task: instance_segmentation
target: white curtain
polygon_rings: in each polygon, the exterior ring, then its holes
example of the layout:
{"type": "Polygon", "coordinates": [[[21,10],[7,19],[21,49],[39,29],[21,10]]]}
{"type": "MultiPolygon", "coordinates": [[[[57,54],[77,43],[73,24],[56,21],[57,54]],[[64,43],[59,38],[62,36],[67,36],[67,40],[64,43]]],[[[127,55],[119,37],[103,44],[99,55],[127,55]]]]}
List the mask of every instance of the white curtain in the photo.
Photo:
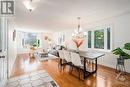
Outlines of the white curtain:
{"type": "Polygon", "coordinates": [[[0,50],[4,51],[7,50],[7,19],[3,18],[0,18],[0,50]]]}

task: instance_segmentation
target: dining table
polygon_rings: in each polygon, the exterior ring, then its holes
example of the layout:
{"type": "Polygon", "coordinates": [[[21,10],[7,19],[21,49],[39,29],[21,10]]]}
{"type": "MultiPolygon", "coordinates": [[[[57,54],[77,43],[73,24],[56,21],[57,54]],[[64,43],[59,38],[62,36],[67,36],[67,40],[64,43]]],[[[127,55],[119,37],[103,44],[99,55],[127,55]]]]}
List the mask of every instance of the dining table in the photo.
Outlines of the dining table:
{"type": "Polygon", "coordinates": [[[78,50],[78,53],[76,50],[70,49],[67,51],[74,52],[75,52],[79,54],[82,59],[83,57],[83,70],[82,68],[83,72],[83,77],[84,79],[97,72],[98,60],[100,58],[104,56],[105,54],[100,52],[92,51],[84,51],[78,50]],[[91,69],[88,69],[88,67],[86,67],[86,63],[89,61],[90,63],[90,60],[92,64],[91,69]]]}

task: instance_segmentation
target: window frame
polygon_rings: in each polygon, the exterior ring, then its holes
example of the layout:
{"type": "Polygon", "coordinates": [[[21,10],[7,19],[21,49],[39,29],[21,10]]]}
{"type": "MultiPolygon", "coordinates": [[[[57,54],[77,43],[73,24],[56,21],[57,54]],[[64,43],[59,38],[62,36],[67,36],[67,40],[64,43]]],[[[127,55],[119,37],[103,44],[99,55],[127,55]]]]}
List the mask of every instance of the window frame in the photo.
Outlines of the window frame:
{"type": "MultiPolygon", "coordinates": [[[[89,43],[87,43],[87,48],[92,48],[92,31],[87,31],[87,33],[89,35],[90,34],[90,41],[91,41],[90,43],[90,47],[89,47],[89,43]],[[89,33],[90,32],[90,33],[89,33]]],[[[89,36],[87,36],[87,42],[89,41],[89,38],[88,38],[89,36]]]]}
{"type": "Polygon", "coordinates": [[[26,35],[28,38],[28,34],[35,34],[36,40],[38,38],[37,33],[27,32],[22,32],[22,36],[23,34],[22,38],[21,43],[22,41],[22,46],[23,48],[27,48],[27,45],[28,45],[33,46],[29,43],[27,44],[26,41],[26,37],[25,39],[26,35]]]}
{"type": "Polygon", "coordinates": [[[87,38],[87,49],[90,49],[100,51],[111,52],[113,48],[113,30],[112,26],[103,26],[101,27],[96,27],[92,29],[87,30],[87,32],[91,31],[91,48],[88,47],[88,35],[87,38]],[[95,44],[94,39],[94,31],[99,30],[100,30],[103,29],[104,31],[104,49],[96,48],[94,48],[94,42],[95,44]],[[107,43],[108,45],[107,40],[107,29],[110,28],[110,49],[107,49],[107,43]]]}

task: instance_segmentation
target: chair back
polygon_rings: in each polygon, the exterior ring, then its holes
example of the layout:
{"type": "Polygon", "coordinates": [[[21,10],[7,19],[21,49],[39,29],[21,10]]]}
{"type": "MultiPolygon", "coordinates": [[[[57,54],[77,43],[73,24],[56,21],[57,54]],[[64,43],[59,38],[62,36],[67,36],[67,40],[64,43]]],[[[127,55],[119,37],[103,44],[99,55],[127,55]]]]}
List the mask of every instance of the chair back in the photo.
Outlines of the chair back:
{"type": "Polygon", "coordinates": [[[61,59],[65,59],[64,56],[64,50],[58,50],[59,54],[59,56],[61,59]]]}
{"type": "Polygon", "coordinates": [[[76,66],[82,66],[80,57],[78,53],[71,52],[71,62],[76,66]]]}
{"type": "Polygon", "coordinates": [[[67,62],[71,62],[71,59],[70,52],[66,50],[64,50],[64,57],[67,62]]]}

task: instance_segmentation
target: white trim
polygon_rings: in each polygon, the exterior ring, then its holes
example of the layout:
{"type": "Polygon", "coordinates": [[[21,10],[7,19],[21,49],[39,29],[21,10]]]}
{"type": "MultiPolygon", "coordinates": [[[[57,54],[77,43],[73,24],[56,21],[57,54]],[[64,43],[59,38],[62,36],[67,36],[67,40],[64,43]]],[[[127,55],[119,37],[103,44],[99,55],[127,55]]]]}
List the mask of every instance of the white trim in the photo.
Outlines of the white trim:
{"type": "Polygon", "coordinates": [[[104,50],[107,50],[107,28],[105,28],[104,31],[104,50]]]}
{"type": "Polygon", "coordinates": [[[92,33],[91,44],[91,48],[94,49],[94,30],[90,33],[92,33]]]}

